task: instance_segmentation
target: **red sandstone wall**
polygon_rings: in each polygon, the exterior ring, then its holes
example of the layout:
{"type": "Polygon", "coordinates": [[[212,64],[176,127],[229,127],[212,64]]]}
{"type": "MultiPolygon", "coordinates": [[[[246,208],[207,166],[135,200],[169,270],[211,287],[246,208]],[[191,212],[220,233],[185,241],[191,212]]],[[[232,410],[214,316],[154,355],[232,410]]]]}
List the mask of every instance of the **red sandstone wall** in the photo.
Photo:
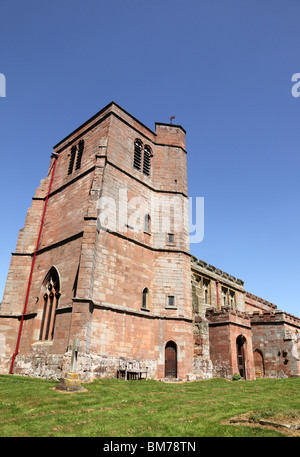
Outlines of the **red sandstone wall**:
{"type": "MultiPolygon", "coordinates": [[[[27,309],[27,316],[24,321],[19,351],[20,354],[29,354],[33,349],[33,344],[39,344],[48,353],[64,353],[68,345],[69,331],[70,327],[72,299],[74,295],[74,284],[80,260],[82,236],[85,226],[84,218],[88,210],[96,157],[103,137],[107,136],[108,119],[84,134],[85,146],[80,169],[68,176],[69,155],[72,144],[76,143],[86,129],[81,129],[68,137],[56,150],[59,154],[51,191],[48,202],[39,249],[36,257],[27,309]],[[61,279],[59,308],[64,311],[57,313],[55,332],[55,339],[51,344],[38,342],[42,315],[42,310],[44,306],[41,287],[47,273],[53,265],[57,268],[61,279]]],[[[36,247],[46,196],[48,192],[53,164],[53,158],[49,167],[48,176],[42,180],[29,209],[24,226],[20,231],[15,253],[12,258],[1,308],[1,316],[8,314],[22,314],[24,307],[33,253],[36,247]]],[[[5,334],[7,357],[11,358],[15,348],[20,320],[14,319],[9,327],[2,317],[0,323],[0,333],[5,334]]]]}
{"type": "Polygon", "coordinates": [[[209,332],[210,348],[210,355],[214,368],[215,376],[231,377],[233,374],[238,373],[236,343],[237,337],[242,335],[245,340],[244,347],[245,359],[246,379],[255,379],[254,362],[252,348],[252,337],[251,333],[250,320],[239,316],[238,313],[226,312],[216,312],[210,314],[208,318],[210,322],[209,332]]]}
{"type": "MultiPolygon", "coordinates": [[[[180,202],[186,204],[187,187],[186,176],[186,157],[183,128],[173,126],[157,125],[157,135],[118,107],[111,104],[57,145],[54,150],[59,154],[51,193],[49,197],[41,241],[36,259],[28,305],[28,318],[24,323],[19,354],[19,370],[24,370],[37,353],[41,362],[51,355],[64,354],[74,337],[80,337],[83,353],[87,350],[105,356],[151,359],[157,366],[157,377],[164,377],[164,349],[167,341],[172,340],[178,345],[178,377],[185,377],[192,369],[193,341],[191,319],[190,261],[188,253],[188,229],[176,233],[173,245],[167,244],[167,233],[135,233],[130,229],[125,233],[114,233],[98,232],[96,222],[98,200],[101,195],[118,198],[119,189],[127,189],[128,198],[145,196],[145,208],[153,196],[160,198],[174,192],[178,193],[180,202]],[[43,305],[41,285],[48,271],[54,264],[61,278],[61,296],[57,315],[53,342],[38,342],[43,305]],[[133,144],[137,137],[150,146],[153,153],[150,178],[133,169],[133,144]],[[85,144],[81,168],[68,175],[70,148],[80,140],[84,138],[85,144]],[[141,311],[142,289],[148,286],[150,294],[149,311],[141,311]],[[166,299],[169,294],[175,295],[176,305],[174,309],[166,309],[166,299]],[[74,299],[74,285],[79,265],[79,270],[76,295],[74,299]]],[[[31,258],[14,256],[1,312],[17,310],[20,315],[23,309],[31,258]],[[15,286],[19,277],[20,286],[16,295],[15,286]]],[[[42,181],[19,238],[16,252],[33,252],[39,228],[39,224],[53,163],[52,159],[49,169],[49,177],[42,181]]],[[[2,330],[7,333],[7,342],[17,338],[15,326],[5,330],[6,321],[2,318],[2,330]]],[[[51,363],[62,364],[62,359],[52,359],[51,363]]],[[[7,352],[12,352],[13,342],[7,352]]]]}
{"type": "Polygon", "coordinates": [[[300,376],[300,366],[299,361],[300,355],[299,340],[298,336],[300,332],[300,328],[299,319],[293,317],[279,311],[275,313],[266,313],[263,315],[257,315],[252,317],[253,351],[259,350],[263,358],[264,372],[264,376],[271,377],[300,376]]]}
{"type": "MultiPolygon", "coordinates": [[[[101,308],[93,312],[91,339],[92,352],[100,352],[108,357],[116,356],[158,360],[158,377],[164,377],[164,348],[167,341],[172,339],[178,346],[178,376],[186,376],[187,371],[191,372],[192,364],[192,341],[191,324],[181,320],[183,316],[191,320],[190,259],[188,255],[177,251],[188,250],[187,233],[177,233],[173,245],[166,245],[167,233],[153,232],[154,221],[152,218],[150,234],[137,230],[135,225],[128,220],[130,227],[124,230],[123,225],[119,225],[113,234],[101,230],[98,236],[94,277],[93,299],[101,308]],[[149,306],[147,311],[141,310],[142,300],[142,291],[146,286],[149,290],[149,306]],[[168,295],[175,295],[176,306],[173,310],[166,307],[168,295]],[[163,317],[162,321],[157,320],[159,316],[163,317]]],[[[174,192],[174,179],[168,181],[168,173],[175,173],[178,162],[178,152],[173,149],[174,155],[167,160],[164,156],[164,148],[151,141],[155,139],[146,129],[131,129],[117,118],[112,117],[107,152],[108,163],[105,169],[101,196],[115,198],[118,224],[123,216],[124,207],[119,204],[120,191],[126,191],[129,203],[128,213],[130,218],[132,211],[130,205],[131,199],[143,197],[141,214],[148,214],[152,198],[163,198],[167,194],[155,192],[163,187],[174,192]],[[145,176],[140,172],[133,169],[133,147],[136,137],[151,147],[153,154],[150,177],[145,176]],[[157,173],[164,166],[164,181],[158,180],[157,173]]],[[[185,183],[176,183],[183,192],[185,183]]],[[[180,151],[183,156],[185,161],[185,151],[180,151]]],[[[168,156],[171,152],[166,148],[168,156]]]]}

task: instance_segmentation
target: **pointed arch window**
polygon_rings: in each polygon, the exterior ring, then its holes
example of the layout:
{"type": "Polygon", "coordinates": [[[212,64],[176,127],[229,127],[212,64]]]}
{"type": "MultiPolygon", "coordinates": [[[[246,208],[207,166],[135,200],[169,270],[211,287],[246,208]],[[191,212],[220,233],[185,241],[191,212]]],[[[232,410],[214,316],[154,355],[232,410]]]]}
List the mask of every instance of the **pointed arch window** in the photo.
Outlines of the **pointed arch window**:
{"type": "Polygon", "coordinates": [[[68,175],[72,174],[74,170],[74,164],[75,166],[75,171],[77,171],[81,166],[82,157],[84,149],[84,140],[80,140],[77,145],[73,145],[72,147],[69,155],[70,157],[68,169],[68,175]]]}
{"type": "Polygon", "coordinates": [[[150,165],[151,151],[150,147],[146,145],[144,149],[144,153],[143,168],[143,173],[148,176],[150,176],[150,165]]]}
{"type": "Polygon", "coordinates": [[[144,175],[149,176],[150,176],[151,165],[151,161],[152,153],[151,148],[147,145],[144,146],[141,140],[137,139],[136,138],[134,145],[134,155],[133,166],[136,170],[141,171],[142,171],[144,175]]]}
{"type": "Polygon", "coordinates": [[[138,170],[141,170],[142,156],[142,143],[140,140],[136,140],[134,146],[134,168],[138,170]]]}
{"type": "Polygon", "coordinates": [[[70,158],[68,170],[68,175],[72,174],[75,160],[76,152],[76,150],[77,148],[75,144],[74,146],[72,146],[70,154],[70,158]]]}
{"type": "Polygon", "coordinates": [[[60,285],[59,276],[57,271],[55,267],[52,267],[46,276],[43,285],[44,293],[43,297],[44,301],[42,321],[39,340],[42,341],[48,341],[53,339],[55,323],[56,311],[58,305],[60,294],[60,285]]]}
{"type": "Polygon", "coordinates": [[[142,309],[147,309],[149,304],[148,301],[149,303],[149,292],[148,288],[144,288],[143,290],[142,299],[142,309]]]}
{"type": "Polygon", "coordinates": [[[84,140],[80,140],[78,144],[78,151],[76,161],[76,165],[75,169],[78,170],[81,166],[81,162],[84,146],[84,140]]]}

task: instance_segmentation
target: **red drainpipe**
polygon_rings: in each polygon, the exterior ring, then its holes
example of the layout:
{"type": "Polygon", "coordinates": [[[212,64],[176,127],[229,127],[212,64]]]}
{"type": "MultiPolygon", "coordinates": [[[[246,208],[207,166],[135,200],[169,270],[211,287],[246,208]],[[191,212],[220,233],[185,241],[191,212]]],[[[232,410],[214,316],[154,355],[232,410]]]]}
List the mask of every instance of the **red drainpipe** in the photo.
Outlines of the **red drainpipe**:
{"type": "Polygon", "coordinates": [[[22,329],[23,325],[24,317],[26,313],[28,303],[29,293],[30,291],[33,272],[35,261],[36,255],[40,242],[44,221],[48,200],[52,185],[58,156],[57,154],[52,154],[55,160],[54,163],[49,187],[48,192],[46,199],[42,218],[40,228],[37,244],[34,253],[31,268],[27,291],[24,308],[21,320],[18,336],[16,347],[14,354],[13,353],[9,374],[13,374],[13,369],[15,358],[18,353],[21,336],[22,329]]]}
{"type": "Polygon", "coordinates": [[[217,279],[216,284],[217,299],[217,310],[219,310],[219,293],[218,286],[219,282],[217,279]]]}

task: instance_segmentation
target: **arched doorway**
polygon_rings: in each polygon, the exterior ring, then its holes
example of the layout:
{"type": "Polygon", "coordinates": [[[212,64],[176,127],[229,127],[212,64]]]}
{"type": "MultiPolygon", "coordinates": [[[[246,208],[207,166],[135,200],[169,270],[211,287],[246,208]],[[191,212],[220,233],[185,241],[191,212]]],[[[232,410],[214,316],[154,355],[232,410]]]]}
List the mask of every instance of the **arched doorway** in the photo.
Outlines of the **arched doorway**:
{"type": "Polygon", "coordinates": [[[258,349],[255,349],[254,354],[254,359],[255,373],[256,377],[263,377],[264,375],[264,361],[262,352],[258,349]]]}
{"type": "Polygon", "coordinates": [[[168,378],[177,378],[177,348],[176,344],[172,341],[170,341],[166,344],[165,351],[165,377],[168,378]]]}
{"type": "Polygon", "coordinates": [[[245,360],[245,356],[244,345],[246,341],[246,338],[242,335],[241,335],[237,337],[236,342],[237,361],[238,371],[241,377],[245,379],[246,379],[245,360]]]}

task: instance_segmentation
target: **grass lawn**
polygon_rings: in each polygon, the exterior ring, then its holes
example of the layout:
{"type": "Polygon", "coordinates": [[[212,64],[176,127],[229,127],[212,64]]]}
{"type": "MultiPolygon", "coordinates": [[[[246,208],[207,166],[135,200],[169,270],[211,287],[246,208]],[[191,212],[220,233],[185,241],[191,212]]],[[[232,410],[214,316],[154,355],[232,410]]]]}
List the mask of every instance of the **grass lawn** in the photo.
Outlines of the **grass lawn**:
{"type": "Polygon", "coordinates": [[[255,381],[230,381],[218,379],[186,383],[166,383],[155,381],[128,381],[113,379],[104,379],[85,384],[86,391],[73,394],[56,391],[57,382],[17,376],[1,375],[0,380],[0,437],[7,437],[234,437],[261,437],[300,436],[300,430],[292,433],[283,429],[269,428],[259,425],[256,418],[263,417],[299,418],[300,423],[300,378],[278,379],[259,379],[255,381]],[[252,423],[235,425],[227,423],[228,419],[251,412],[252,423]]]}

